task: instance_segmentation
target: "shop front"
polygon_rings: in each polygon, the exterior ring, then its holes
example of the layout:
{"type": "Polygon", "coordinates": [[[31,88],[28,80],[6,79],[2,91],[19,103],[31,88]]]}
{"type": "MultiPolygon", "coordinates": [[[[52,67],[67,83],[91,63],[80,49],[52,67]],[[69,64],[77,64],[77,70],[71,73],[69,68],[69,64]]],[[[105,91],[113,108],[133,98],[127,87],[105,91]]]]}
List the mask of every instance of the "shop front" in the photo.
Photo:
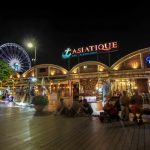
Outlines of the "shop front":
{"type": "Polygon", "coordinates": [[[89,61],[83,62],[78,64],[68,71],[66,69],[59,66],[50,64],[46,64],[38,65],[33,67],[29,70],[22,74],[22,76],[18,79],[16,79],[16,86],[21,87],[22,83],[27,87],[28,85],[28,79],[33,76],[37,78],[35,85],[39,88],[36,90],[40,90],[41,83],[43,76],[45,79],[45,87],[47,88],[48,94],[56,93],[60,97],[70,97],[71,100],[74,100],[76,96],[80,99],[86,98],[89,103],[94,103],[96,104],[106,100],[106,96],[109,94],[115,94],[123,91],[127,91],[129,95],[133,95],[134,89],[138,89],[140,93],[150,93],[150,48],[146,48],[134,52],[125,56],[119,60],[110,67],[109,67],[102,63],[97,61],[89,61]]]}

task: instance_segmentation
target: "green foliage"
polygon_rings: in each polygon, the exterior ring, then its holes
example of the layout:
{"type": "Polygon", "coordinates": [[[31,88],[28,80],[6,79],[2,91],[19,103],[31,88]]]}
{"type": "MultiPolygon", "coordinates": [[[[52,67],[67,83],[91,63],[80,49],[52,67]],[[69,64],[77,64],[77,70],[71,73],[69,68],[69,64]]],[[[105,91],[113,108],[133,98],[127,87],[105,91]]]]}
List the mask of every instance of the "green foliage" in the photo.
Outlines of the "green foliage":
{"type": "Polygon", "coordinates": [[[37,105],[48,105],[48,97],[46,96],[37,95],[39,96],[34,96],[32,100],[32,104],[37,105]]]}
{"type": "Polygon", "coordinates": [[[5,81],[9,79],[10,77],[11,74],[12,76],[13,70],[11,68],[5,61],[1,60],[0,61],[0,81],[5,81]]]}

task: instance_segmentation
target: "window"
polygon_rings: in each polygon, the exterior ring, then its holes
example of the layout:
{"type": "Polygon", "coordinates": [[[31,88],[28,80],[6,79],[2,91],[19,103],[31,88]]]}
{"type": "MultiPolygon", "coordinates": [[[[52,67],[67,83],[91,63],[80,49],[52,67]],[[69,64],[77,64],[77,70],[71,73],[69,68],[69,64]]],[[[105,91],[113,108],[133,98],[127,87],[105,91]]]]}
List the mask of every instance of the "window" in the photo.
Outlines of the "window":
{"type": "Polygon", "coordinates": [[[39,71],[41,73],[46,72],[46,68],[40,68],[39,71]]]}

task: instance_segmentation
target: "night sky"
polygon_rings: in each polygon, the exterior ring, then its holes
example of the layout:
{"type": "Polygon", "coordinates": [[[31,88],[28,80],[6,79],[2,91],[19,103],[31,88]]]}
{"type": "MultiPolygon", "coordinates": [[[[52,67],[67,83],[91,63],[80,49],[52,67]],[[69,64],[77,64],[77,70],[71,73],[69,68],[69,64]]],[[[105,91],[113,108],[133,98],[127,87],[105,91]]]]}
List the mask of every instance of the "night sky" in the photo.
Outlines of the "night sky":
{"type": "MultiPolygon", "coordinates": [[[[81,47],[107,42],[117,41],[119,44],[119,48],[117,52],[111,53],[111,64],[127,54],[133,51],[148,47],[150,47],[150,13],[148,7],[150,5],[137,3],[135,4],[123,4],[123,3],[118,6],[116,4],[102,4],[96,3],[85,5],[87,4],[74,4],[73,2],[65,6],[61,6],[61,4],[53,6],[49,4],[49,7],[39,7],[35,8],[31,7],[27,9],[26,7],[10,7],[6,10],[5,8],[0,10],[0,43],[1,45],[8,42],[12,42],[17,43],[24,47],[32,57],[34,53],[29,51],[24,44],[27,39],[34,39],[37,44],[37,64],[42,64],[47,63],[52,64],[59,65],[63,67],[68,68],[67,61],[61,58],[62,51],[69,47],[72,49],[76,48],[81,47]]],[[[108,54],[100,54],[98,60],[108,65],[108,54]]],[[[97,55],[92,55],[90,56],[80,57],[80,62],[88,60],[97,60],[97,55]]],[[[71,67],[79,62],[76,58],[71,58],[71,67]]]]}

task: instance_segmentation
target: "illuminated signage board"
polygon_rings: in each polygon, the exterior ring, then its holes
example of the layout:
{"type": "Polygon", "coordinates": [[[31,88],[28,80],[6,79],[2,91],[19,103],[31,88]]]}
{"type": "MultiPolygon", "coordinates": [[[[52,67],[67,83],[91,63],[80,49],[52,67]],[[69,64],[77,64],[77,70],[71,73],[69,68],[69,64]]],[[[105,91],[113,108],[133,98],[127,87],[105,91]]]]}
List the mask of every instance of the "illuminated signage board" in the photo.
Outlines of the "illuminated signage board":
{"type": "Polygon", "coordinates": [[[146,59],[147,63],[150,64],[150,56],[147,56],[146,59]]]}
{"type": "Polygon", "coordinates": [[[62,56],[63,59],[67,59],[71,57],[83,56],[88,55],[96,54],[100,51],[107,52],[111,50],[117,49],[118,47],[118,46],[117,42],[110,42],[108,43],[104,43],[96,45],[93,45],[85,47],[81,47],[76,49],[72,49],[68,48],[67,49],[63,51],[62,56]]]}

